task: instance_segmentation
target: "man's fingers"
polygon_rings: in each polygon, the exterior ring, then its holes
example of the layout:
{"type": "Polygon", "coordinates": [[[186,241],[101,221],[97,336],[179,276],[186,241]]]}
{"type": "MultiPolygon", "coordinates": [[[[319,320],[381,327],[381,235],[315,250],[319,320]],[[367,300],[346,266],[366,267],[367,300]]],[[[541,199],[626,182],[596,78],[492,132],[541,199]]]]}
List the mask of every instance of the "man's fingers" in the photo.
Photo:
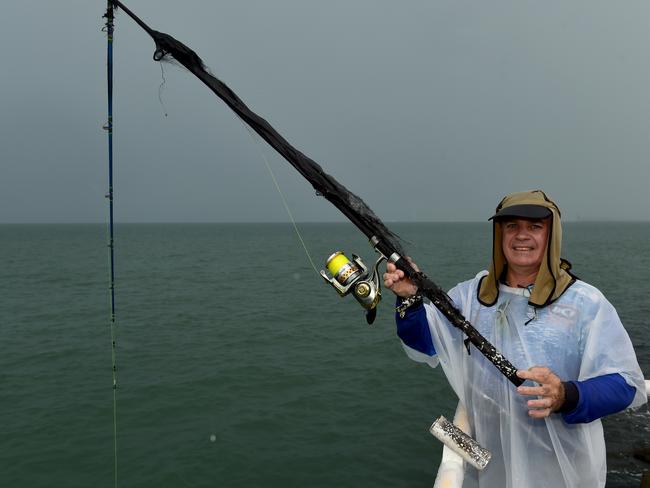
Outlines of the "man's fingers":
{"type": "Polygon", "coordinates": [[[396,275],[400,278],[404,278],[404,272],[401,270],[396,268],[395,264],[388,262],[386,268],[387,273],[396,275]]]}
{"type": "Polygon", "coordinates": [[[400,281],[403,277],[403,273],[397,272],[388,272],[383,274],[384,285],[388,288],[390,288],[395,284],[400,281]]]}
{"type": "Polygon", "coordinates": [[[535,386],[533,387],[521,386],[516,389],[521,394],[531,396],[543,396],[548,393],[547,389],[543,386],[535,386]]]}
{"type": "Polygon", "coordinates": [[[545,398],[538,399],[532,400],[527,401],[527,406],[531,409],[542,409],[551,408],[553,403],[552,399],[551,399],[547,397],[545,398]]]}
{"type": "Polygon", "coordinates": [[[386,271],[383,275],[384,286],[389,289],[391,289],[397,296],[406,297],[413,294],[417,289],[410,280],[406,278],[404,271],[397,268],[394,263],[387,263],[386,267],[386,271]]]}
{"type": "Polygon", "coordinates": [[[384,279],[386,280],[390,280],[394,282],[398,281],[399,279],[399,275],[395,273],[385,273],[384,275],[384,279]]]}
{"type": "Polygon", "coordinates": [[[550,407],[545,409],[537,409],[529,410],[528,413],[529,416],[535,418],[543,418],[548,417],[551,415],[551,411],[550,407]]]}
{"type": "Polygon", "coordinates": [[[517,371],[517,375],[521,378],[526,379],[540,383],[545,383],[551,380],[556,376],[554,374],[549,368],[545,367],[534,366],[527,370],[521,370],[517,371]]]}
{"type": "Polygon", "coordinates": [[[392,271],[387,265],[387,272],[383,276],[384,281],[386,284],[386,286],[390,286],[400,280],[403,279],[404,275],[403,271],[396,269],[392,264],[392,271]],[[390,280],[390,284],[388,283],[390,280]]]}

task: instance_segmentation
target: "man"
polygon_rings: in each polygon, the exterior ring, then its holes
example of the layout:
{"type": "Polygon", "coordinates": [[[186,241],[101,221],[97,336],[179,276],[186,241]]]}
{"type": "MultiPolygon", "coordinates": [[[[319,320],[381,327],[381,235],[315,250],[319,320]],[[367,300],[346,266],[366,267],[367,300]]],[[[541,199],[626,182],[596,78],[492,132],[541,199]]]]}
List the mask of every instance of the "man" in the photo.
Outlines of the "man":
{"type": "Polygon", "coordinates": [[[560,210],[541,190],[511,194],[503,199],[493,216],[493,255],[489,270],[453,288],[448,294],[464,315],[504,356],[520,369],[517,374],[527,381],[517,389],[479,352],[465,345],[463,334],[451,325],[431,304],[423,304],[414,284],[389,262],[383,283],[398,296],[397,331],[408,357],[435,367],[440,363],[450,383],[466,410],[476,440],[492,452],[492,460],[485,470],[467,472],[465,485],[486,488],[526,488],[540,487],[593,488],[605,486],[606,471],[605,448],[601,417],[646,402],[645,384],[630,341],[614,308],[597,289],[571,274],[569,262],[560,258],[561,238],[560,210]]]}

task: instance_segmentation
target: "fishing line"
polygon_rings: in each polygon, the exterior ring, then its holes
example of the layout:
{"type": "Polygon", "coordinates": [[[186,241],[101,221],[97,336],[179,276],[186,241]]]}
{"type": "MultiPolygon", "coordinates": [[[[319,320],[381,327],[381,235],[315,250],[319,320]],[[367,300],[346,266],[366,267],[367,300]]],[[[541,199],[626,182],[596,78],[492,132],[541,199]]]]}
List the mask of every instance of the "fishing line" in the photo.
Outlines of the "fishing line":
{"type": "Polygon", "coordinates": [[[117,337],[115,305],[115,270],[114,247],[114,201],[113,178],[113,59],[114,9],[113,3],[108,0],[105,16],[107,22],[102,30],[107,33],[107,110],[108,114],[107,123],[102,127],[107,131],[108,139],[108,193],[105,195],[109,203],[108,234],[109,262],[108,270],[109,274],[110,318],[111,352],[112,368],[113,414],[114,471],[114,486],[117,488],[118,484],[117,430],[117,382],[116,341],[117,337]]]}
{"type": "Polygon", "coordinates": [[[237,117],[243,126],[247,131],[255,143],[278,192],[281,198],[284,207],[292,223],[294,229],[309,261],[316,274],[320,276],[319,271],[315,265],[297,225],[293,215],[281,189],[267,157],[263,149],[264,149],[255,132],[238,116],[237,117]]]}
{"type": "Polygon", "coordinates": [[[163,65],[163,63],[159,63],[161,71],[161,78],[162,80],[158,88],[158,98],[160,103],[163,110],[164,116],[166,117],[168,116],[168,112],[165,106],[164,102],[162,98],[162,92],[166,84],[166,80],[163,65]]]}

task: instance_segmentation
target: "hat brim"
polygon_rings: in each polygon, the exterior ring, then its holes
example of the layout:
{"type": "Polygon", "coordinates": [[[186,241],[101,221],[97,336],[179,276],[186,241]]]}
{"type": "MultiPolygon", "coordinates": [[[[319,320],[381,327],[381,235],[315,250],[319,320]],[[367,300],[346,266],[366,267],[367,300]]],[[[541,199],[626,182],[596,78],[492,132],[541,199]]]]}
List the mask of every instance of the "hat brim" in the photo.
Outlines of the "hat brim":
{"type": "Polygon", "coordinates": [[[487,220],[501,220],[505,218],[515,218],[538,219],[543,219],[553,215],[550,209],[541,205],[529,204],[521,204],[519,205],[514,205],[503,208],[487,220]]]}

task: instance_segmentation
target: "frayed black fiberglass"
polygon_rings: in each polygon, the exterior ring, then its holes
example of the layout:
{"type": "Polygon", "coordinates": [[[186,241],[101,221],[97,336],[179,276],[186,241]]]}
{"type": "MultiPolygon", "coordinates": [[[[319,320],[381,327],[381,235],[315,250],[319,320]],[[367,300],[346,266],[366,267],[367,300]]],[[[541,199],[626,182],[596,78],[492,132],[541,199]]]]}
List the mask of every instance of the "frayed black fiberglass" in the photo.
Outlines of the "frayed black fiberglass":
{"type": "Polygon", "coordinates": [[[317,193],[325,198],[335,206],[370,239],[377,250],[392,261],[418,286],[419,292],[425,296],[445,315],[452,325],[460,329],[466,334],[468,351],[470,342],[505,376],[514,384],[518,386],[524,382],[516,374],[517,369],[486,339],[466,320],[445,292],[422,272],[416,271],[406,258],[398,237],[380,220],[361,198],[351,192],[324,171],[320,165],[295,148],[264,119],[249,109],[243,101],[224,83],[210,73],[199,56],[189,47],[167,34],[153,30],[118,0],[110,0],[115,6],[120,8],[144,29],[153,39],[156,47],[153,57],[156,61],[173,60],[182,65],[199,79],[222,100],[253,130],[281,155],[306,179],[310,182],[317,193]]]}

